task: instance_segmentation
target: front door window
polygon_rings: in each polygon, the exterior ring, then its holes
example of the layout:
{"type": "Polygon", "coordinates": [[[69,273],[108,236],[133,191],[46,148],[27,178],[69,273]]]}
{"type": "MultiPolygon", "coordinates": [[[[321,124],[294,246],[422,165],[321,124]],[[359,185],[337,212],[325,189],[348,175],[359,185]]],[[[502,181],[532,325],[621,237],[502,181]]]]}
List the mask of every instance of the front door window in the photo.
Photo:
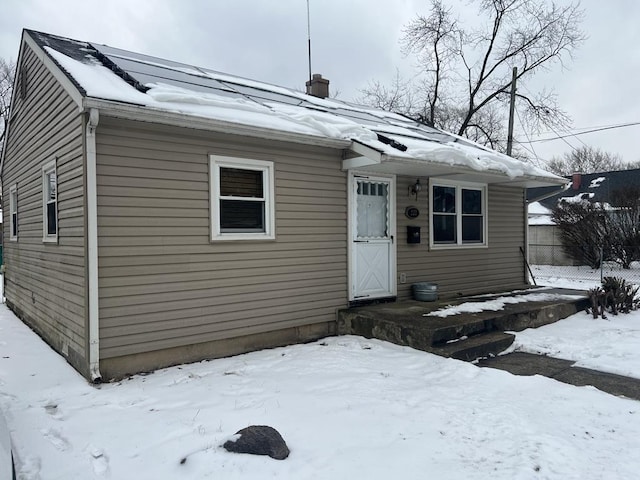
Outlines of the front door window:
{"type": "Polygon", "coordinates": [[[357,238],[362,239],[389,238],[388,194],[389,196],[388,183],[359,180],[357,184],[357,238]]]}

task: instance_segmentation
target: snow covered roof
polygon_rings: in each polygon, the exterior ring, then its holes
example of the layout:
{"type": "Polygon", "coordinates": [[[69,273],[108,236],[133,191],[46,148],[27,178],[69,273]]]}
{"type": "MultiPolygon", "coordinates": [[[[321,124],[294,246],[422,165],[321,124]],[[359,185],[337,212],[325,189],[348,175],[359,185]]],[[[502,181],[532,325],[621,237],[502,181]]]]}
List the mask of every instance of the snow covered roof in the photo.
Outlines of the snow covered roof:
{"type": "Polygon", "coordinates": [[[539,202],[533,202],[528,204],[528,225],[555,225],[551,217],[552,211],[544,206],[539,202]]]}
{"type": "Polygon", "coordinates": [[[567,177],[568,187],[565,191],[560,191],[551,187],[531,188],[527,190],[527,199],[532,202],[538,200],[545,208],[552,209],[560,202],[574,203],[586,201],[615,207],[617,202],[616,195],[626,191],[632,192],[640,190],[640,169],[601,172],[586,174],[576,174],[567,177]]]}
{"type": "Polygon", "coordinates": [[[366,168],[374,172],[426,176],[446,175],[457,179],[511,184],[531,187],[563,183],[563,179],[532,165],[499,153],[460,137],[428,126],[401,115],[334,99],[322,99],[288,88],[276,86],[174,61],[166,60],[120,49],[29,30],[24,30],[24,38],[30,46],[41,49],[70,81],[79,93],[81,109],[97,108],[108,115],[142,119],[152,116],[158,121],[169,123],[190,117],[188,126],[236,133],[271,138],[280,136],[295,141],[344,149],[347,153],[344,168],[366,168]]]}

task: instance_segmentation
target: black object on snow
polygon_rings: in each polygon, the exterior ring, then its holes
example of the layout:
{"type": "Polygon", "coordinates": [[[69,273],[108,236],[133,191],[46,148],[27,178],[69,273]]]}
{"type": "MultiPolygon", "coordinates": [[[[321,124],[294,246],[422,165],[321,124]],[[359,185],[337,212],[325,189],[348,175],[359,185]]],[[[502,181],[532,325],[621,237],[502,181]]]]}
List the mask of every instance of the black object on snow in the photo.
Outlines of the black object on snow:
{"type": "Polygon", "coordinates": [[[281,460],[286,459],[290,452],[284,440],[278,431],[269,426],[249,426],[238,431],[235,435],[241,435],[236,441],[230,440],[224,443],[223,447],[230,452],[239,453],[246,453],[258,455],[267,455],[274,459],[281,460]]]}

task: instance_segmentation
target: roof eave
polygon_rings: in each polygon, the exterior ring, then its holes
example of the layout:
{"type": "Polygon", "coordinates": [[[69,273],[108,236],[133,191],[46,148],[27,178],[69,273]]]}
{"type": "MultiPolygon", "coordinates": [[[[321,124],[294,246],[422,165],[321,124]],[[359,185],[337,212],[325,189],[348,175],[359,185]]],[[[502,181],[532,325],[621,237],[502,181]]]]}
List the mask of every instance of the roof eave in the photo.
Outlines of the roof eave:
{"type": "Polygon", "coordinates": [[[508,176],[505,172],[498,170],[478,170],[460,165],[452,165],[448,163],[434,160],[425,160],[420,158],[382,154],[379,161],[368,168],[386,171],[394,170],[396,174],[418,175],[442,178],[457,178],[468,181],[468,177],[473,177],[483,183],[529,188],[535,187],[563,185],[567,180],[562,177],[551,177],[526,174],[515,177],[508,176]]]}
{"type": "Polygon", "coordinates": [[[97,108],[102,115],[118,118],[155,123],[166,125],[251,137],[339,149],[348,148],[351,144],[350,140],[340,139],[281,130],[245,124],[175,112],[157,109],[142,105],[131,104],[89,97],[84,97],[83,102],[84,109],[97,108]]]}

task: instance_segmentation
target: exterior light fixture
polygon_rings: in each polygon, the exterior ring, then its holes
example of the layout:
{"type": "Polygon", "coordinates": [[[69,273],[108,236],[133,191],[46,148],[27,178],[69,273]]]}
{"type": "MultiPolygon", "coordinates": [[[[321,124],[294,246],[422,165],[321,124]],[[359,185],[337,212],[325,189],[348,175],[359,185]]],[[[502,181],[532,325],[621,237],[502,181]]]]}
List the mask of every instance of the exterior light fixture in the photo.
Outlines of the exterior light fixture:
{"type": "Polygon", "coordinates": [[[420,181],[421,180],[417,179],[414,185],[409,186],[409,196],[415,194],[416,201],[417,200],[419,192],[420,192],[422,187],[421,186],[420,181]]]}

